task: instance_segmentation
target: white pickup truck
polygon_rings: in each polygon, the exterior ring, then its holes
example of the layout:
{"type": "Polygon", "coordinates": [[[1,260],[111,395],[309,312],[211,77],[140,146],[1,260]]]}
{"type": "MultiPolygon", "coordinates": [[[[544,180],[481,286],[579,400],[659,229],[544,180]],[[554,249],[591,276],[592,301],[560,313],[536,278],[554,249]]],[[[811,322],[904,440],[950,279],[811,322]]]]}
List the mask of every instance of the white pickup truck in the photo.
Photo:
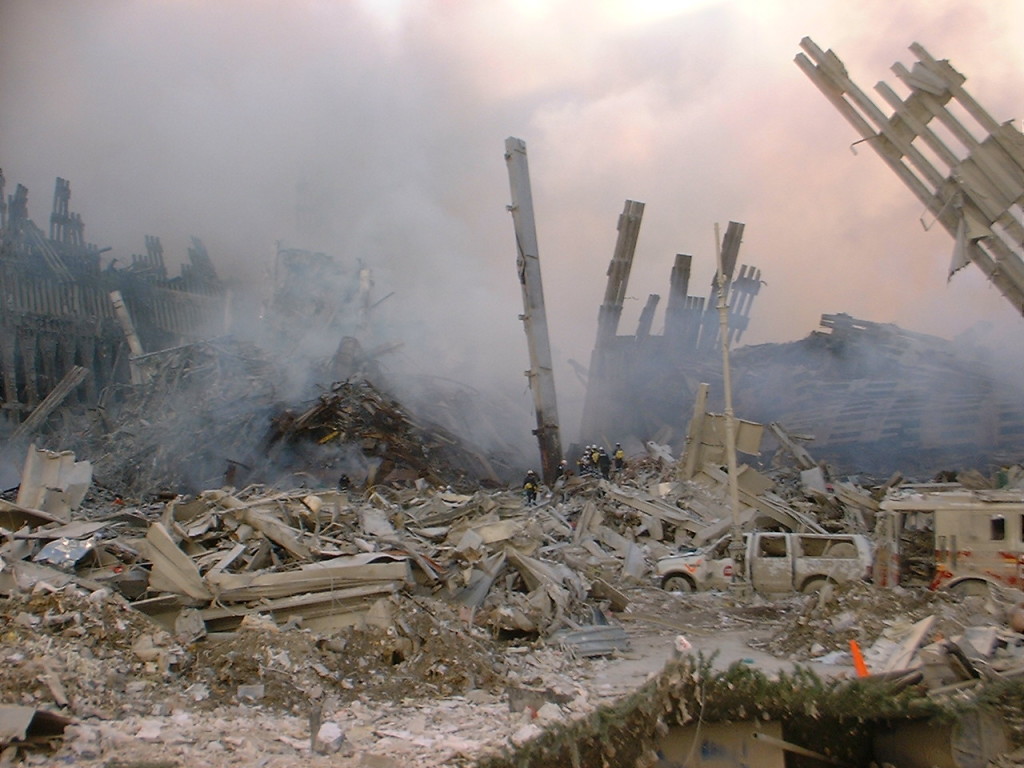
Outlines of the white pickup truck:
{"type": "MultiPolygon", "coordinates": [[[[826,583],[837,583],[870,578],[872,566],[872,551],[870,539],[862,535],[844,534],[803,534],[768,532],[745,534],[745,574],[747,582],[759,593],[776,593],[798,591],[807,593],[819,591],[826,583]]],[[[733,578],[735,562],[728,554],[730,536],[725,536],[706,548],[659,559],[655,567],[662,587],[667,590],[686,592],[728,588],[733,578]]]]}

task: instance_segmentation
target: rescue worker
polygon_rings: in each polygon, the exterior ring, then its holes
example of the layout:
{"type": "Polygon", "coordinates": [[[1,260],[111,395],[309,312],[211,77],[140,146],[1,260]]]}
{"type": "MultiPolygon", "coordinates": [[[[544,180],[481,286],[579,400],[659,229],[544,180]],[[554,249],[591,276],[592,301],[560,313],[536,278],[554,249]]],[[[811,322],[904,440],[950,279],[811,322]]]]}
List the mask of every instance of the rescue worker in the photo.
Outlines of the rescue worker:
{"type": "Polygon", "coordinates": [[[605,480],[610,479],[611,459],[603,446],[598,449],[598,459],[597,464],[601,475],[605,480]]]}
{"type": "Polygon", "coordinates": [[[577,461],[580,477],[590,474],[591,467],[590,450],[590,446],[587,446],[585,450],[577,461]]]}
{"type": "Polygon", "coordinates": [[[562,459],[556,469],[556,478],[553,489],[558,495],[560,501],[564,502],[568,500],[568,496],[565,487],[572,473],[570,469],[567,460],[562,459]]]}
{"type": "Polygon", "coordinates": [[[537,492],[539,485],[539,480],[534,470],[530,469],[524,478],[523,487],[526,506],[532,506],[536,504],[537,492]]]}
{"type": "Polygon", "coordinates": [[[616,443],[614,452],[613,453],[614,468],[617,474],[624,469],[625,463],[625,454],[620,443],[616,443]]]}

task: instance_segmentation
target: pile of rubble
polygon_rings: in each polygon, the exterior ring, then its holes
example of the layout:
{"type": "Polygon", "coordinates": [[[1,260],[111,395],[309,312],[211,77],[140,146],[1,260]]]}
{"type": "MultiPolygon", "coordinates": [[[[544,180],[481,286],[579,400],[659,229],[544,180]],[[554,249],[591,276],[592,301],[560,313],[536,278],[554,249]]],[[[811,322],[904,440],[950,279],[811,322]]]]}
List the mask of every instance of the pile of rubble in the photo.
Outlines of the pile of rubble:
{"type": "Polygon", "coordinates": [[[213,709],[228,701],[250,702],[278,712],[304,711],[328,692],[334,705],[349,705],[356,700],[385,702],[422,698],[442,698],[475,689],[503,692],[509,669],[494,661],[500,655],[489,635],[466,625],[443,603],[396,596],[392,606],[401,619],[389,627],[359,626],[341,635],[328,636],[292,625],[281,628],[265,615],[246,616],[231,635],[213,634],[201,643],[159,626],[106,589],[91,593],[68,586],[14,595],[2,602],[7,628],[2,637],[6,670],[0,681],[0,699],[26,706],[59,705],[65,714],[78,718],[98,717],[108,719],[140,714],[167,714],[186,705],[197,712],[213,709]]]}
{"type": "MultiPolygon", "coordinates": [[[[37,439],[37,443],[91,457],[97,486],[126,499],[197,492],[226,483],[237,487],[253,480],[278,487],[335,487],[343,475],[355,486],[403,483],[419,479],[433,485],[496,485],[509,475],[508,459],[499,453],[488,455],[432,421],[412,415],[387,392],[385,385],[362,376],[363,365],[347,366],[352,376],[309,394],[306,383],[293,380],[295,374],[255,346],[227,337],[132,358],[145,386],[112,386],[96,409],[79,407],[37,439]]],[[[327,360],[310,372],[314,380],[338,373],[336,360],[327,360]]],[[[347,355],[358,362],[363,355],[354,339],[345,347],[347,355]]]]}
{"type": "Polygon", "coordinates": [[[265,441],[268,460],[279,466],[316,467],[313,476],[322,482],[333,472],[346,475],[350,482],[365,486],[422,480],[433,485],[467,485],[467,476],[499,482],[487,459],[477,452],[465,448],[459,439],[437,426],[425,427],[410,419],[396,401],[384,397],[379,390],[365,380],[345,381],[335,384],[302,413],[289,409],[275,415],[265,441]],[[287,461],[282,461],[282,451],[290,455],[287,461]],[[339,452],[329,451],[336,446],[344,446],[339,452]]]}
{"type": "MultiPolygon", "coordinates": [[[[525,507],[519,493],[500,491],[461,494],[420,484],[401,489],[379,484],[364,494],[336,489],[276,491],[255,485],[238,491],[215,489],[163,502],[131,506],[119,503],[74,516],[46,493],[34,495],[24,482],[18,499],[39,499],[39,509],[0,501],[8,541],[2,549],[8,588],[30,589],[39,582],[58,587],[73,581],[90,590],[110,588],[190,642],[208,632],[235,631],[246,616],[267,615],[280,624],[292,621],[324,633],[369,622],[390,625],[393,617],[388,607],[398,592],[447,601],[493,635],[549,636],[557,630],[600,623],[603,608],[621,611],[629,602],[610,584],[646,581],[648,559],[671,550],[662,540],[695,525],[699,515],[636,490],[629,491],[596,479],[576,478],[558,493],[566,502],[525,507]]],[[[67,464],[65,455],[34,451],[45,475],[47,461],[67,464]]],[[[47,482],[60,484],[52,471],[47,482]]]]}
{"type": "Polygon", "coordinates": [[[77,765],[108,765],[112,755],[123,761],[175,758],[170,764],[230,765],[249,760],[300,759],[333,764],[360,764],[361,755],[372,755],[378,765],[439,764],[485,747],[500,748],[529,717],[510,712],[504,691],[519,670],[523,679],[533,679],[532,666],[551,673],[553,652],[534,651],[506,661],[487,637],[468,630],[440,605],[424,607],[410,600],[401,601],[401,620],[390,629],[364,628],[329,637],[292,627],[280,628],[267,619],[247,620],[232,636],[187,643],[164,631],[104,590],[90,594],[71,586],[0,601],[6,629],[0,639],[0,699],[0,734],[28,749],[28,764],[50,763],[50,757],[37,749],[49,743],[77,765]],[[354,763],[336,762],[348,754],[354,763]]]}
{"type": "Polygon", "coordinates": [[[946,637],[958,635],[968,626],[980,620],[1003,621],[1003,616],[977,616],[972,609],[977,607],[945,592],[915,589],[896,588],[881,590],[867,583],[848,582],[837,586],[823,599],[804,601],[794,598],[782,605],[787,616],[786,627],[757,643],[757,647],[783,658],[806,661],[834,654],[848,654],[850,641],[855,641],[866,648],[891,628],[902,629],[922,619],[936,616],[935,631],[946,637]]]}
{"type": "MultiPolygon", "coordinates": [[[[538,726],[520,714],[527,706],[553,717],[582,694],[576,677],[608,656],[629,652],[628,634],[616,619],[631,601],[616,585],[642,585],[647,580],[648,546],[668,552],[677,525],[699,519],[696,514],[639,490],[579,477],[535,507],[526,507],[517,491],[462,493],[415,482],[366,490],[225,488],[136,505],[86,496],[88,465],[69,455],[32,450],[16,502],[0,501],[0,587],[5,625],[0,691],[16,710],[5,714],[6,738],[50,738],[42,723],[51,712],[68,722],[123,720],[129,716],[174,717],[234,703],[293,714],[320,707],[334,713],[386,701],[468,697],[515,711],[494,747],[503,747],[523,725],[538,726]]],[[[70,743],[82,756],[115,748],[116,737],[98,737],[103,727],[82,726],[70,743]]],[[[650,462],[648,474],[635,467],[633,478],[660,480],[672,469],[650,462]]]]}
{"type": "Polygon", "coordinates": [[[589,695],[578,677],[605,664],[602,657],[629,650],[625,631],[611,616],[629,601],[599,576],[616,579],[625,559],[611,544],[630,552],[629,515],[604,517],[597,510],[598,481],[576,480],[565,505],[525,508],[517,492],[458,494],[443,489],[378,487],[367,495],[337,491],[210,490],[193,497],[131,507],[118,503],[71,511],[44,490],[33,499],[53,512],[0,502],[3,530],[0,610],[8,628],[0,639],[0,695],[15,706],[2,709],[5,740],[24,746],[53,740],[85,765],[115,756],[150,755],[200,737],[229,762],[257,755],[373,754],[380,765],[401,764],[442,764],[489,749],[499,750],[538,734],[546,723],[593,711],[601,697],[589,695]],[[576,529],[568,519],[587,509],[588,527],[576,529]],[[562,549],[590,578],[565,564],[562,549]]]}
{"type": "MultiPolygon", "coordinates": [[[[49,760],[32,745],[48,745],[84,765],[161,756],[224,765],[245,761],[286,766],[297,760],[336,765],[458,765],[514,750],[550,729],[593,718],[689,648],[710,654],[738,638],[733,654],[834,667],[832,674],[852,674],[851,640],[860,645],[873,671],[929,667],[925,688],[978,691],[985,680],[1013,680],[1024,664],[1021,636],[1004,628],[1006,606],[919,590],[885,590],[858,583],[827,588],[819,594],[746,600],[730,594],[675,594],[656,588],[652,566],[660,558],[715,539],[731,525],[726,476],[710,461],[688,481],[677,480],[681,463],[654,442],[612,479],[573,476],[544,491],[537,506],[526,505],[518,491],[480,489],[464,494],[413,473],[385,475],[366,488],[361,476],[344,490],[335,483],[284,490],[266,486],[220,487],[132,504],[87,494],[89,467],[70,455],[31,450],[16,501],[0,501],[0,608],[6,628],[0,638],[0,735],[30,762],[49,760]]],[[[820,484],[816,465],[782,498],[779,485],[746,466],[739,476],[743,525],[806,531],[827,516],[835,529],[864,530],[878,506],[873,494],[852,484],[820,484]]],[[[349,383],[297,416],[274,426],[275,445],[301,439],[310,445],[377,440],[407,444],[401,411],[376,408],[370,390],[349,383]]],[[[708,456],[716,447],[702,438],[708,456]]]]}

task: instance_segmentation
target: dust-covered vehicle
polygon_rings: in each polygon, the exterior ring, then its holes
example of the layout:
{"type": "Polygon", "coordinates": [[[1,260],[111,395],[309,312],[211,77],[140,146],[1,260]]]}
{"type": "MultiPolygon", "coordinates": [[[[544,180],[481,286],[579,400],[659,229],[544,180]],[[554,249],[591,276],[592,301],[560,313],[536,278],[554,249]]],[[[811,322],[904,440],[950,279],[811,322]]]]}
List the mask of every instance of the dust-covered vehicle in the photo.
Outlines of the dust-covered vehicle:
{"type": "MultiPolygon", "coordinates": [[[[745,579],[755,590],[763,593],[814,592],[830,582],[836,584],[870,578],[872,566],[872,547],[869,539],[863,535],[845,534],[802,534],[771,532],[756,532],[745,536],[745,579]]],[[[659,559],[656,565],[656,572],[661,585],[665,590],[686,592],[728,588],[733,579],[735,563],[728,551],[731,537],[725,536],[706,548],[659,559]]]]}
{"type": "Polygon", "coordinates": [[[1024,589],[1024,492],[1018,489],[980,490],[930,485],[905,485],[890,491],[880,505],[875,531],[878,548],[874,581],[883,586],[925,584],[934,589],[947,589],[955,593],[985,595],[993,587],[1024,589]]]}

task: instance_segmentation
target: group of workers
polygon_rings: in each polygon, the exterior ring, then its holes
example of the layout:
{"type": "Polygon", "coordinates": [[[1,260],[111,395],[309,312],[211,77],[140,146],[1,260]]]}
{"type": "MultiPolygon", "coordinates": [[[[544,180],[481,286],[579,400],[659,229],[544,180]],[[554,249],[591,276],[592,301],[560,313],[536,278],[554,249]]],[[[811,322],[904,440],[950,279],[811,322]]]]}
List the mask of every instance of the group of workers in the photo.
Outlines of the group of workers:
{"type": "MultiPolygon", "coordinates": [[[[587,445],[576,462],[578,475],[599,477],[610,479],[613,472],[617,474],[625,468],[625,452],[618,442],[610,454],[603,446],[587,445]]],[[[537,473],[532,469],[527,472],[523,482],[523,489],[526,506],[536,505],[537,495],[541,484],[537,473]]],[[[567,461],[563,459],[558,465],[556,475],[556,489],[564,486],[572,472],[567,461]]]]}
{"type": "Polygon", "coordinates": [[[609,480],[613,469],[618,473],[625,467],[625,455],[620,443],[616,443],[611,455],[603,446],[593,445],[588,445],[576,462],[580,476],[585,475],[599,476],[609,480]]]}

